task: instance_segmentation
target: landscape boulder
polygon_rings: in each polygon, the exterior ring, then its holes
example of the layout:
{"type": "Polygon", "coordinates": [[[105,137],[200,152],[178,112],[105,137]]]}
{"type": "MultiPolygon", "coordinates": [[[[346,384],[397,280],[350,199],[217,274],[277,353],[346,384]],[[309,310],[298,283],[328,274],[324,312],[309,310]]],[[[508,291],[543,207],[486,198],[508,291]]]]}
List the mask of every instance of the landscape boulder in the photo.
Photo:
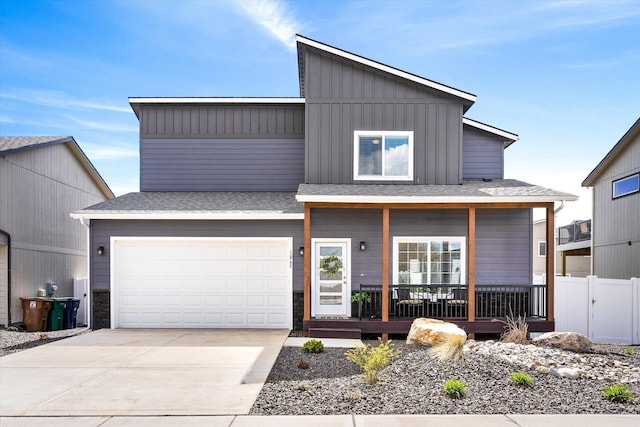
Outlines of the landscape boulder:
{"type": "Polygon", "coordinates": [[[440,343],[446,341],[449,335],[458,335],[464,338],[465,342],[467,336],[466,332],[454,324],[435,319],[423,318],[417,318],[412,323],[406,342],[406,344],[432,346],[440,343]]]}
{"type": "Polygon", "coordinates": [[[571,351],[579,353],[585,353],[590,351],[593,343],[585,336],[576,332],[548,332],[537,337],[532,340],[533,344],[541,346],[553,347],[558,349],[571,351]]]}

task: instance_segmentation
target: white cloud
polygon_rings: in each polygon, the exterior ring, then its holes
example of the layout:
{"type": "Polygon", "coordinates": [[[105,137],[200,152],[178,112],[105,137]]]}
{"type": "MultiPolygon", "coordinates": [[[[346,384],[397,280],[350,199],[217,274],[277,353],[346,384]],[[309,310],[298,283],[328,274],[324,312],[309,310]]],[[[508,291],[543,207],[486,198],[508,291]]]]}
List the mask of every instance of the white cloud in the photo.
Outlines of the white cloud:
{"type": "Polygon", "coordinates": [[[55,91],[22,89],[14,88],[0,94],[0,98],[10,99],[16,101],[70,110],[71,109],[86,109],[110,111],[127,113],[131,113],[131,109],[127,106],[123,106],[115,105],[104,102],[93,100],[86,100],[74,99],[63,93],[55,91]]]}
{"type": "Polygon", "coordinates": [[[115,145],[104,146],[95,144],[83,144],[85,148],[83,149],[91,160],[112,160],[137,157],[139,154],[138,150],[129,148],[115,146],[115,145]]]}
{"type": "Polygon", "coordinates": [[[96,121],[80,119],[72,116],[63,114],[62,116],[68,120],[84,128],[88,129],[104,131],[111,132],[129,132],[136,133],[140,130],[135,126],[129,126],[117,123],[110,123],[102,121],[96,121]]]}
{"type": "Polygon", "coordinates": [[[248,17],[266,29],[270,34],[281,42],[291,50],[295,50],[296,46],[295,40],[295,36],[301,26],[296,20],[291,13],[286,10],[283,2],[272,0],[244,0],[237,3],[241,10],[248,15],[248,17]]]}

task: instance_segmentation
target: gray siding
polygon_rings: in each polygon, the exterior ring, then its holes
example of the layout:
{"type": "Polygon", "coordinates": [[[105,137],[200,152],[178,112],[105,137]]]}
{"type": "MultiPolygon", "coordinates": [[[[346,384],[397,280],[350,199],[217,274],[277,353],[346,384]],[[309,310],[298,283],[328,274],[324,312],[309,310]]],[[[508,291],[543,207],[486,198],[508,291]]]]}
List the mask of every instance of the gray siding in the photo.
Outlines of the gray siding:
{"type": "Polygon", "coordinates": [[[303,290],[303,258],[297,254],[297,248],[303,245],[303,221],[288,220],[268,221],[158,221],[133,220],[125,221],[102,220],[91,220],[91,291],[110,290],[110,236],[117,236],[212,237],[293,237],[293,290],[298,291],[303,290]],[[97,256],[96,251],[99,246],[105,246],[105,255],[97,256]]]}
{"type": "Polygon", "coordinates": [[[141,144],[141,191],[295,191],[304,178],[304,139],[207,139],[142,139],[141,144]]]}
{"type": "Polygon", "coordinates": [[[459,101],[421,86],[343,59],[326,55],[310,48],[305,55],[306,135],[306,183],[353,183],[353,131],[358,130],[401,130],[414,131],[414,182],[420,184],[458,184],[462,178],[462,122],[463,106],[459,101]]]}
{"type": "Polygon", "coordinates": [[[495,137],[481,131],[473,129],[468,126],[464,126],[463,135],[463,179],[502,179],[504,176],[504,143],[495,137]]]}
{"type": "MultiPolygon", "coordinates": [[[[39,288],[45,288],[48,281],[57,282],[59,296],[73,296],[73,278],[83,278],[87,277],[86,246],[87,238],[86,230],[79,221],[71,218],[70,213],[105,200],[104,195],[66,144],[57,144],[14,153],[0,159],[0,229],[11,234],[11,322],[19,322],[23,319],[20,297],[36,296],[39,288]]],[[[0,324],[7,324],[6,296],[0,303],[0,324]]]]}
{"type": "Polygon", "coordinates": [[[282,191],[295,190],[304,179],[304,105],[228,105],[199,106],[144,105],[140,110],[140,185],[142,191],[282,191]]]}
{"type": "Polygon", "coordinates": [[[476,284],[530,284],[532,280],[532,209],[477,209],[476,214],[476,284]]]}
{"type": "Polygon", "coordinates": [[[593,188],[593,227],[592,231],[593,247],[592,252],[593,274],[599,277],[617,279],[628,279],[632,277],[640,277],[640,223],[640,192],[612,200],[612,181],[640,172],[640,136],[636,136],[634,140],[619,153],[614,161],[602,172],[593,188]]]}

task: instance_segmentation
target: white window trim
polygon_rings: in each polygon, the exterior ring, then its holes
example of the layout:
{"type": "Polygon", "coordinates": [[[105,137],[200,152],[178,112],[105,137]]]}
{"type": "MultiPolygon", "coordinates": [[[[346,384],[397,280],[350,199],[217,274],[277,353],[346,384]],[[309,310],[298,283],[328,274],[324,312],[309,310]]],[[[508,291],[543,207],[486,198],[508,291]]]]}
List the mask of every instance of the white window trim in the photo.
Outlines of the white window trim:
{"type": "Polygon", "coordinates": [[[638,190],[634,190],[623,193],[616,195],[615,192],[615,187],[616,183],[630,179],[637,178],[640,182],[640,173],[637,173],[612,181],[612,199],[616,199],[622,197],[639,192],[640,188],[638,190]]]}
{"type": "MultiPolygon", "coordinates": [[[[356,130],[354,133],[353,146],[354,144],[354,180],[361,181],[413,181],[414,166],[413,131],[368,131],[356,130]],[[360,175],[359,172],[359,136],[382,136],[383,140],[387,136],[404,136],[408,137],[408,176],[360,175]]],[[[384,173],[384,148],[383,146],[382,155],[383,162],[382,169],[382,173],[384,173]]]]}
{"type": "Polygon", "coordinates": [[[547,249],[546,241],[544,240],[539,240],[537,243],[537,249],[538,257],[546,257],[547,249]],[[541,253],[540,248],[541,243],[544,243],[545,245],[545,253],[543,256],[541,253]]]}
{"type": "MultiPolygon", "coordinates": [[[[398,269],[399,265],[399,260],[398,243],[428,243],[432,241],[443,241],[443,240],[459,242],[461,246],[460,254],[461,258],[460,263],[460,280],[465,286],[467,281],[466,270],[466,236],[393,236],[393,284],[399,284],[399,273],[398,269]]],[[[428,269],[427,274],[427,280],[429,285],[431,285],[431,259],[430,251],[427,251],[428,256],[427,265],[428,269]]]]}

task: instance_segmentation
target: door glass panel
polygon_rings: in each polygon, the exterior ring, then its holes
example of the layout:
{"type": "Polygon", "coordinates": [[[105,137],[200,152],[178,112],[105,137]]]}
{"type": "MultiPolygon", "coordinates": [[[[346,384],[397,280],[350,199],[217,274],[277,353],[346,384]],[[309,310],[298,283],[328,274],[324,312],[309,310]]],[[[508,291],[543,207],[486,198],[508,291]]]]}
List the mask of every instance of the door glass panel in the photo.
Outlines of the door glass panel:
{"type": "Polygon", "coordinates": [[[342,248],[338,246],[321,246],[319,251],[321,257],[329,256],[333,255],[338,257],[342,257],[342,248]]]}
{"type": "Polygon", "coordinates": [[[342,296],[322,295],[319,297],[319,301],[320,305],[342,305],[342,296]]]}
{"type": "Polygon", "coordinates": [[[336,293],[337,292],[342,292],[342,283],[321,283],[319,287],[319,289],[321,293],[330,292],[336,293]]]}

